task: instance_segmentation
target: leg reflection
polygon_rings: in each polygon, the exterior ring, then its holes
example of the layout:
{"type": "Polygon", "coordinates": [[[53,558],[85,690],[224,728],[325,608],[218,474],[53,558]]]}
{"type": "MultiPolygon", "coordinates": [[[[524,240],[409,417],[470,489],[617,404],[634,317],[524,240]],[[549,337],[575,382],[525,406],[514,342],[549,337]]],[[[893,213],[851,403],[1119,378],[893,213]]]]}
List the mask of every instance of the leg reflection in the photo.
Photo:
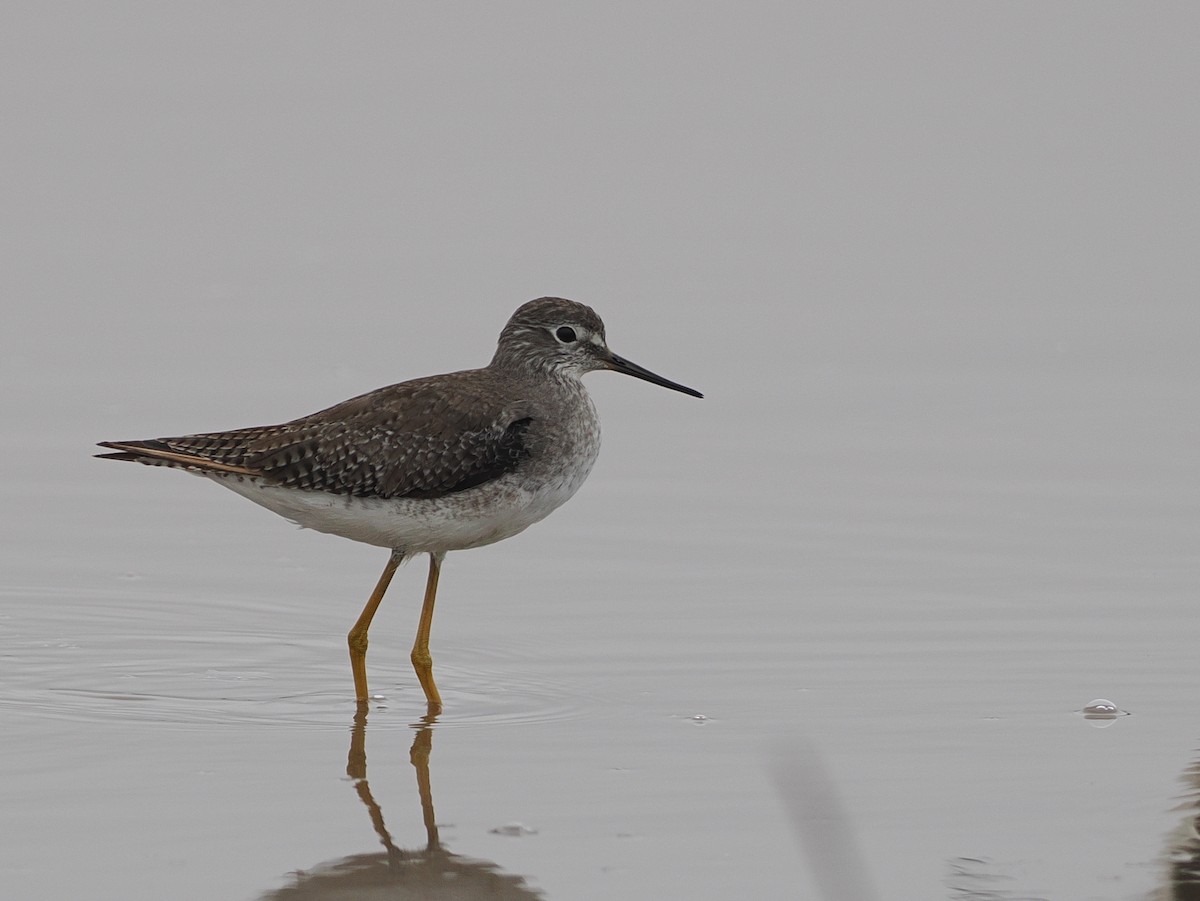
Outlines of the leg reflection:
{"type": "Polygon", "coordinates": [[[416,727],[416,734],[410,749],[410,761],[415,769],[420,801],[427,839],[427,851],[441,850],[433,805],[429,768],[432,744],[433,728],[437,718],[437,713],[428,713],[416,727]]]}
{"type": "Polygon", "coordinates": [[[424,901],[528,901],[544,897],[520,876],[504,873],[496,863],[453,853],[441,845],[433,804],[430,771],[432,739],[438,715],[432,712],[413,725],[415,731],[409,755],[416,777],[425,835],[425,848],[408,850],[397,845],[385,823],[381,805],[376,801],[368,782],[366,749],[367,709],[361,704],[353,719],[346,772],[353,781],[356,794],[368,810],[372,827],[387,854],[376,852],[349,856],[296,872],[293,884],[262,896],[263,901],[326,901],[334,897],[417,899],[424,901]]]}
{"type": "Polygon", "coordinates": [[[367,712],[363,705],[359,705],[359,709],[354,718],[346,773],[354,782],[356,792],[363,803],[368,809],[373,828],[386,850],[390,868],[398,866],[404,855],[403,851],[395,845],[384,821],[382,810],[371,792],[366,774],[366,759],[365,744],[367,712]]]}

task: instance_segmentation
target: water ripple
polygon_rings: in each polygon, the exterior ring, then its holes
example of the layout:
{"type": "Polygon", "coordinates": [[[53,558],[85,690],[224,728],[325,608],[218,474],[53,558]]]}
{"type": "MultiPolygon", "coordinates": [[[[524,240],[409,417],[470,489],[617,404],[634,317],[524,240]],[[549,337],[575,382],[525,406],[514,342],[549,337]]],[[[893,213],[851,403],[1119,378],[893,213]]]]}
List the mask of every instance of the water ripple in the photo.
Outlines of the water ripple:
{"type": "MultiPolygon", "coordinates": [[[[33,716],[80,721],[147,722],[183,728],[257,724],[315,729],[343,729],[354,708],[343,638],[329,632],[327,611],[293,610],[282,616],[278,604],[246,604],[236,598],[203,600],[143,595],[124,589],[63,593],[47,589],[4,589],[0,624],[8,666],[20,676],[0,686],[0,707],[33,716]],[[237,623],[237,629],[213,630],[212,622],[237,623]]],[[[533,672],[520,655],[461,648],[439,648],[437,674],[447,708],[438,727],[532,724],[573,718],[582,714],[581,701],[562,685],[533,672]]],[[[409,725],[425,713],[425,700],[403,650],[382,641],[372,658],[373,722],[409,725]]]]}

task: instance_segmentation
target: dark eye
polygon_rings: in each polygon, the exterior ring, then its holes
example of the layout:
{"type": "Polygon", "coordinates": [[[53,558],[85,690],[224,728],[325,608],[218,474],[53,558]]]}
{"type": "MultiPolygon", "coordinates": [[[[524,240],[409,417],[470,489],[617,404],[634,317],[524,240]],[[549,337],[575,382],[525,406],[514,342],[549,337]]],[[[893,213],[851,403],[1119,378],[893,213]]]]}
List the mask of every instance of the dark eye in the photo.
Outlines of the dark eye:
{"type": "Polygon", "coordinates": [[[556,329],[555,334],[558,340],[564,343],[571,343],[577,341],[577,335],[574,329],[567,326],[562,326],[556,329]]]}

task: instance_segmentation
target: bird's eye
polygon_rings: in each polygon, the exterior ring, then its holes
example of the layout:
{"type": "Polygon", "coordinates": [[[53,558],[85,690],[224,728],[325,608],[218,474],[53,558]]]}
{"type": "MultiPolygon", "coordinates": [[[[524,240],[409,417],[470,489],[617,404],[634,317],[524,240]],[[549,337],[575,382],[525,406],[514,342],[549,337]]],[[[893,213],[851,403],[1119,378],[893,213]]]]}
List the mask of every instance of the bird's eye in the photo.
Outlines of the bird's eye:
{"type": "Polygon", "coordinates": [[[577,334],[573,328],[566,326],[561,326],[555,330],[555,335],[560,342],[565,343],[571,343],[577,341],[577,334]]]}

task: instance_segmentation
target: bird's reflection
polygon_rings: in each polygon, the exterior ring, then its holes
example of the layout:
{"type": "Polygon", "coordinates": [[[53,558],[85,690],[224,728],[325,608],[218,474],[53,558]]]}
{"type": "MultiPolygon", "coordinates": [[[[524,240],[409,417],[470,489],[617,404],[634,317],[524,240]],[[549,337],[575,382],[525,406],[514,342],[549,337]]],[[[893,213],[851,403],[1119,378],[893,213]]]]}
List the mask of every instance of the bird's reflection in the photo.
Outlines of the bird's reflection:
{"type": "Polygon", "coordinates": [[[366,754],[367,712],[361,708],[354,718],[346,772],[353,781],[357,795],[369,812],[371,824],[385,851],[352,855],[293,874],[291,884],[262,896],[262,901],[329,901],[351,897],[359,901],[420,899],[424,901],[525,901],[544,898],[521,877],[503,873],[497,864],[452,853],[441,844],[435,818],[429,770],[433,734],[437,716],[431,713],[414,726],[416,732],[409,754],[415,772],[426,837],[425,848],[410,851],[396,846],[386,826],[382,808],[373,795],[367,777],[366,754]]]}

